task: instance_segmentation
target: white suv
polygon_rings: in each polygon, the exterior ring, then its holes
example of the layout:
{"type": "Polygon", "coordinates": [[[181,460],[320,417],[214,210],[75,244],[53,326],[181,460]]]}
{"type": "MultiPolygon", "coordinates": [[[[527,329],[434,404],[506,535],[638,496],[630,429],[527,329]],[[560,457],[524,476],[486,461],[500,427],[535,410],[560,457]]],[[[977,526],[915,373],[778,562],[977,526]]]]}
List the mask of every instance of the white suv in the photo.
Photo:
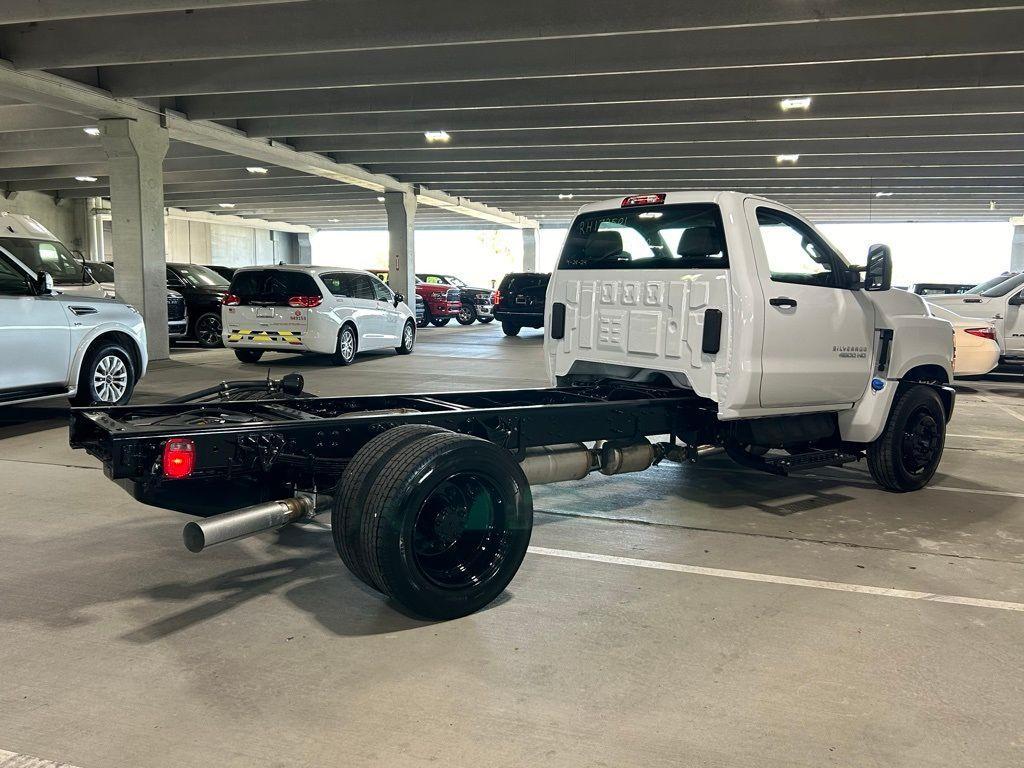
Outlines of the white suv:
{"type": "Polygon", "coordinates": [[[256,363],[266,351],[327,353],[337,365],[350,365],[358,352],[392,347],[400,354],[411,354],[415,341],[416,326],[414,314],[404,302],[404,297],[367,272],[333,267],[292,265],[241,268],[234,275],[222,309],[223,341],[242,362],[256,363]]]}
{"type": "Polygon", "coordinates": [[[0,403],[7,404],[64,395],[75,405],[120,405],[128,402],[136,384],[147,371],[146,335],[142,316],[129,305],[110,299],[54,290],[53,276],[46,271],[35,272],[0,244],[0,403]]]}

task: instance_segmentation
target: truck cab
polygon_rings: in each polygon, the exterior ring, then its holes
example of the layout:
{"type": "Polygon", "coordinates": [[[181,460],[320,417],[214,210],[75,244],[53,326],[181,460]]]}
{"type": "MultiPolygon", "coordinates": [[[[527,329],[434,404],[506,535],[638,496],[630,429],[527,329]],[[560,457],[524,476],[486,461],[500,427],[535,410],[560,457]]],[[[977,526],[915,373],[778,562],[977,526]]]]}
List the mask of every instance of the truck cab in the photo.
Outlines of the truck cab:
{"type": "Polygon", "coordinates": [[[550,377],[558,386],[610,378],[640,382],[663,381],[691,390],[713,404],[721,422],[798,414],[834,413],[842,440],[868,444],[880,435],[900,381],[913,379],[945,384],[951,380],[952,328],[948,322],[930,316],[921,297],[891,288],[889,278],[872,286],[860,277],[864,268],[851,265],[817,229],[793,210],[764,198],[733,192],[683,192],[618,198],[583,207],[573,222],[548,290],[546,357],[550,377]]]}

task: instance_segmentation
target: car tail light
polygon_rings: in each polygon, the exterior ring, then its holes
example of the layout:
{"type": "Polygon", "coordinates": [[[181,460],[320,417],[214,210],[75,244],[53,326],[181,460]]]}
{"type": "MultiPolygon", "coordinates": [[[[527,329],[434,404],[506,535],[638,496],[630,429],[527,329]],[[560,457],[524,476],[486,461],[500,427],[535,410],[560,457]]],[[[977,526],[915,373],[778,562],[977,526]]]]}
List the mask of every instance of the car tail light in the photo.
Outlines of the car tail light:
{"type": "Polygon", "coordinates": [[[660,205],[666,201],[666,196],[663,192],[658,194],[636,195],[624,198],[620,207],[626,207],[660,205]]]}
{"type": "Polygon", "coordinates": [[[169,479],[181,479],[189,477],[193,472],[195,464],[195,444],[191,439],[183,438],[171,438],[165,443],[164,448],[162,464],[164,476],[169,479]]]}
{"type": "Polygon", "coordinates": [[[493,305],[497,306],[501,301],[501,294],[500,290],[493,292],[493,305]]]}
{"type": "Polygon", "coordinates": [[[231,294],[227,294],[222,300],[222,304],[229,306],[236,306],[241,304],[241,300],[239,296],[231,294]]]}
{"type": "Polygon", "coordinates": [[[322,296],[315,295],[313,296],[291,296],[288,301],[289,306],[299,308],[310,308],[318,306],[322,303],[322,296]]]}
{"type": "Polygon", "coordinates": [[[989,339],[995,341],[996,339],[995,329],[991,327],[980,327],[978,328],[970,328],[964,329],[966,333],[979,337],[989,339]]]}

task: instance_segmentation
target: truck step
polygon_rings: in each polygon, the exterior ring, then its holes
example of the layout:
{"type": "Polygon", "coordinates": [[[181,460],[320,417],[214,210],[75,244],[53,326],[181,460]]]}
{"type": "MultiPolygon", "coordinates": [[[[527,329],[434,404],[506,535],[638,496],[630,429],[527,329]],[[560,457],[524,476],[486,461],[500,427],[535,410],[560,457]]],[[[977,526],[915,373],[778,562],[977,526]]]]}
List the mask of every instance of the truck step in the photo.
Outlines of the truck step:
{"type": "Polygon", "coordinates": [[[829,450],[817,450],[793,455],[775,456],[764,456],[765,469],[770,472],[785,475],[795,471],[801,471],[830,466],[839,466],[859,460],[861,456],[834,449],[829,450]]]}

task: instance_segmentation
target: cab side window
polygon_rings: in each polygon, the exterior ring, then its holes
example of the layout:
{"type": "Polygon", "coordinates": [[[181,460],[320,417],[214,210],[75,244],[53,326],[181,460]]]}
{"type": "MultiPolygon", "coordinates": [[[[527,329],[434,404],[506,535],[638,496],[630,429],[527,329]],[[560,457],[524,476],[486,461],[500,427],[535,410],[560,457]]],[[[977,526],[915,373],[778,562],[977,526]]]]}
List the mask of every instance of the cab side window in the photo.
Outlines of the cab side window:
{"type": "Polygon", "coordinates": [[[394,295],[389,288],[380,281],[375,278],[371,278],[372,286],[377,300],[390,303],[393,302],[394,295]]]}
{"type": "Polygon", "coordinates": [[[33,291],[27,277],[19,270],[0,256],[0,296],[20,296],[33,295],[33,291]]]}
{"type": "Polygon", "coordinates": [[[781,212],[759,207],[757,211],[757,220],[770,272],[771,280],[775,282],[838,288],[842,287],[840,272],[842,266],[838,258],[811,229],[798,220],[781,212]]]}
{"type": "Polygon", "coordinates": [[[355,294],[352,282],[352,275],[345,273],[333,273],[329,274],[324,274],[319,277],[332,295],[342,297],[351,297],[355,294]]]}

